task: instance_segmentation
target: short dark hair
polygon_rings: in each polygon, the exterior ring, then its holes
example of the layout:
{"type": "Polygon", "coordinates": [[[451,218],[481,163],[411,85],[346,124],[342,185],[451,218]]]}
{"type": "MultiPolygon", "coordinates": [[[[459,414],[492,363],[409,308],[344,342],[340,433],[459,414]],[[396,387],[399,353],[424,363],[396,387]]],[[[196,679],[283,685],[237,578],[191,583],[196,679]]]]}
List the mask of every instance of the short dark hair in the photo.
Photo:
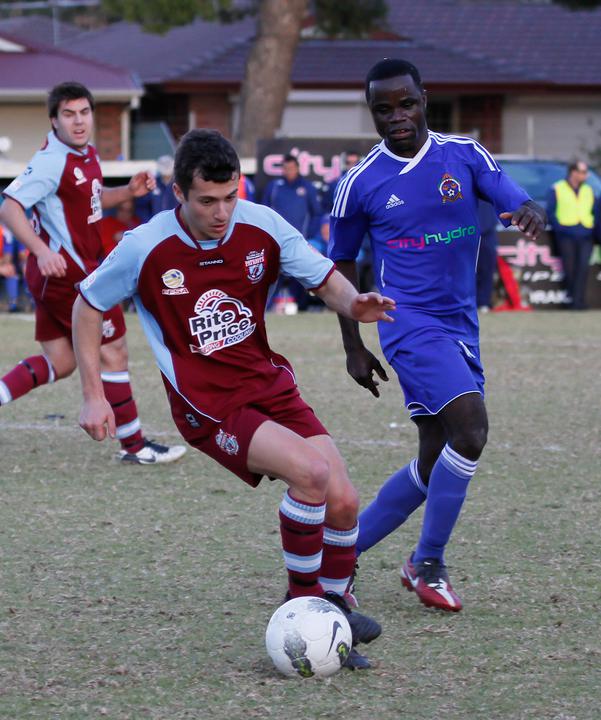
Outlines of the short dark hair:
{"type": "Polygon", "coordinates": [[[67,81],[55,86],[50,90],[47,102],[48,112],[49,118],[56,118],[58,115],[59,106],[62,101],[73,100],[84,98],[88,100],[92,111],[94,111],[95,103],[93,96],[89,89],[80,83],[73,81],[67,81]]]}
{"type": "Polygon", "coordinates": [[[289,153],[285,155],[283,159],[283,163],[292,162],[299,166],[299,162],[297,156],[291,153],[289,153]]]}
{"type": "Polygon", "coordinates": [[[240,162],[237,154],[231,143],[216,130],[202,129],[193,129],[183,136],[176,151],[174,166],[174,179],[186,199],[195,177],[199,177],[206,181],[225,183],[231,180],[234,174],[240,174],[240,162]]]}
{"type": "Polygon", "coordinates": [[[577,171],[579,171],[580,166],[583,165],[587,167],[588,167],[586,162],[582,160],[574,160],[569,163],[568,168],[568,177],[572,172],[577,171]]]}
{"type": "Polygon", "coordinates": [[[366,99],[369,103],[370,97],[370,84],[372,81],[381,80],[404,75],[410,75],[414,81],[417,88],[422,92],[423,88],[420,74],[416,67],[411,63],[401,59],[385,58],[374,65],[367,74],[365,82],[365,91],[366,99]]]}

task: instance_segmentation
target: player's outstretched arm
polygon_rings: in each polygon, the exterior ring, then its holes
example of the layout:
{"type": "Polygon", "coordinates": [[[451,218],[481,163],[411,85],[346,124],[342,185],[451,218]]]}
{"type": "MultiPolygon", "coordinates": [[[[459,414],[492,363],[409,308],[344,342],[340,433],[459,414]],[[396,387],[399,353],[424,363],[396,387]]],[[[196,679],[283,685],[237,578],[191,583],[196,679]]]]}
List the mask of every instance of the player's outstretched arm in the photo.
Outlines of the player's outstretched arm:
{"type": "Polygon", "coordinates": [[[73,344],[79,370],[83,396],[83,402],[79,422],[81,427],[94,439],[100,441],[108,435],[113,439],[116,435],[116,430],[114,413],[104,394],[100,372],[100,350],[102,334],[102,313],[89,305],[80,295],[76,300],[73,310],[73,344]]]}
{"type": "Polygon", "coordinates": [[[369,323],[379,321],[394,322],[387,312],[396,308],[395,301],[376,292],[359,293],[353,285],[338,271],[334,271],[323,286],[315,292],[331,309],[348,318],[361,322],[369,323]]]}
{"type": "Polygon", "coordinates": [[[511,220],[511,224],[518,227],[526,236],[536,240],[544,229],[547,221],[546,214],[543,208],[533,201],[527,201],[514,211],[501,213],[499,217],[503,219],[511,220]]]}
{"type": "Polygon", "coordinates": [[[156,179],[152,173],[145,171],[141,171],[133,176],[127,185],[115,187],[103,187],[102,198],[102,205],[103,209],[109,209],[127,200],[144,196],[156,188],[156,179]]]}
{"type": "MultiPolygon", "coordinates": [[[[365,347],[361,338],[357,321],[358,317],[352,309],[348,312],[341,312],[335,307],[338,312],[338,316],[346,358],[347,371],[356,382],[370,391],[375,397],[379,397],[378,382],[376,376],[382,380],[388,381],[387,373],[377,358],[365,347]]],[[[333,273],[330,279],[338,283],[340,278],[345,281],[346,285],[342,285],[344,291],[349,293],[351,307],[354,301],[358,312],[363,302],[358,300],[366,295],[359,294],[353,283],[357,283],[356,264],[351,261],[340,261],[336,264],[341,273],[333,273]]],[[[394,308],[394,304],[386,297],[386,301],[393,304],[389,307],[380,306],[380,310],[387,317],[381,319],[389,321],[386,311],[394,308]]],[[[381,296],[377,296],[382,300],[385,300],[381,296]]]]}

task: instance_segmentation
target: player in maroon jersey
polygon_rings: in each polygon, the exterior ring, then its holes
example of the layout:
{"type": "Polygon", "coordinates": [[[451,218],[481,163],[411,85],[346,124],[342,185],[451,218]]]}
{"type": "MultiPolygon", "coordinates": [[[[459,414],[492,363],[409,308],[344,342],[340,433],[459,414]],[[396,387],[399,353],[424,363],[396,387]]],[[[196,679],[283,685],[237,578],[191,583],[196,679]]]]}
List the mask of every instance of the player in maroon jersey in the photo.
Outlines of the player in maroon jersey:
{"type": "MultiPolygon", "coordinates": [[[[269,348],[264,318],[267,301],[281,272],[294,277],[338,312],[363,322],[387,321],[395,303],[376,293],[360,294],[334,267],[332,262],[313,250],[294,228],[271,209],[237,198],[240,164],[232,145],[215,131],[193,130],[184,137],[176,153],[174,190],[181,207],[155,216],[150,222],[127,233],[102,266],[82,282],[74,310],[74,342],[85,396],[79,424],[97,441],[115,433],[115,423],[100,380],[99,352],[103,312],[124,297],[132,297],[163,376],[173,416],[185,440],[255,487],[264,475],[284,480],[288,487],[280,506],[280,525],[290,596],[325,595],[347,611],[355,642],[370,642],[382,632],[377,621],[349,610],[343,595],[354,566],[359,497],[348,476],[344,462],[326,429],[300,396],[290,363],[269,348]]],[[[368,660],[353,650],[351,667],[368,667],[368,660]]]]}
{"type": "MultiPolygon", "coordinates": [[[[55,87],[49,92],[48,107],[52,128],[42,149],[35,154],[26,170],[6,188],[4,201],[0,207],[0,219],[30,251],[26,272],[26,279],[36,306],[35,339],[42,345],[43,353],[22,360],[0,380],[0,405],[4,405],[40,386],[68,376],[75,370],[76,362],[71,340],[71,312],[77,294],[75,286],[97,267],[102,256],[100,222],[103,208],[113,207],[127,199],[143,196],[154,187],[154,177],[146,172],[137,173],[125,186],[105,189],[96,150],[90,143],[93,127],[94,98],[86,87],[69,81],[55,87]],[[33,227],[25,214],[33,208],[33,227]]],[[[116,435],[121,443],[121,461],[142,464],[173,461],[185,454],[184,446],[166,447],[143,437],[129,382],[128,363],[124,317],[119,307],[108,309],[103,318],[102,361],[102,377],[106,396],[113,408],[117,419],[116,435]]]]}

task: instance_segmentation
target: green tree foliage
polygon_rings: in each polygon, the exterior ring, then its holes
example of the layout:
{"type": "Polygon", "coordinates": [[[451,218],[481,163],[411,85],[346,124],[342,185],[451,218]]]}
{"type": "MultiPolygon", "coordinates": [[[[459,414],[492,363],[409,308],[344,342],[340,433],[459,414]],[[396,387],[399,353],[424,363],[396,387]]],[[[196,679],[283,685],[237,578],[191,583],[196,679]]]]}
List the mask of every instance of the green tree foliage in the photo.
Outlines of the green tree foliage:
{"type": "Polygon", "coordinates": [[[160,33],[166,32],[172,27],[188,24],[198,17],[211,21],[230,22],[239,19],[245,15],[256,12],[257,6],[257,0],[253,0],[243,5],[232,0],[172,0],[103,0],[102,5],[110,20],[121,19],[141,24],[148,31],[160,33]]]}
{"type": "Polygon", "coordinates": [[[342,2],[338,0],[315,0],[315,20],[319,28],[329,37],[363,37],[378,26],[386,17],[388,10],[386,0],[346,0],[342,2]]]}
{"type": "MultiPolygon", "coordinates": [[[[197,17],[212,21],[231,22],[248,15],[257,14],[261,0],[249,0],[242,2],[235,0],[161,0],[102,0],[102,6],[110,20],[123,19],[141,24],[146,30],[159,33],[166,32],[172,27],[190,23],[197,17]]],[[[385,0],[316,0],[313,4],[315,20],[318,27],[329,37],[360,37],[367,34],[386,18],[388,8],[385,0]]]]}
{"type": "Polygon", "coordinates": [[[601,5],[601,0],[553,0],[556,4],[561,5],[571,10],[577,11],[578,10],[591,10],[595,9],[601,5]]]}

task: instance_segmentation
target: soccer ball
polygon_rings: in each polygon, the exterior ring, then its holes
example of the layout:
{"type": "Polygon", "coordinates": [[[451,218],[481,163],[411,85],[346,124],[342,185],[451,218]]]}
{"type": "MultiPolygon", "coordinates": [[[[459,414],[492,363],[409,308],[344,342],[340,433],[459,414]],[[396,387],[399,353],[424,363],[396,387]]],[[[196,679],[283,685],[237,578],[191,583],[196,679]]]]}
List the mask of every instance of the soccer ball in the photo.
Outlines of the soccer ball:
{"type": "Polygon", "coordinates": [[[335,605],[321,597],[299,597],[288,601],[277,609],[271,618],[267,627],[265,640],[267,651],[278,670],[287,676],[298,675],[304,678],[315,676],[320,677],[327,677],[339,670],[349,655],[352,644],[352,632],[345,614],[335,605]]]}

